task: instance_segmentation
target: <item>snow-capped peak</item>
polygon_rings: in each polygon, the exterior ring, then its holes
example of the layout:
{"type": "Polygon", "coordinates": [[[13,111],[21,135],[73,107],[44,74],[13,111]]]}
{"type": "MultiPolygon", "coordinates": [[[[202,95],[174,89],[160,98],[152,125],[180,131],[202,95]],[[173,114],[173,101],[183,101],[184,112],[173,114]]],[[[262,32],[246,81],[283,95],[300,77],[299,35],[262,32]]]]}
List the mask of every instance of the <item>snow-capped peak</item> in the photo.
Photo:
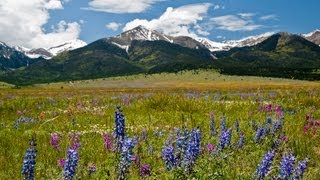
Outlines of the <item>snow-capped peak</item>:
{"type": "Polygon", "coordinates": [[[302,36],[307,37],[309,37],[317,33],[320,33],[320,29],[317,29],[311,32],[306,34],[302,34],[302,36]]]}
{"type": "Polygon", "coordinates": [[[55,56],[62,52],[67,51],[73,50],[76,49],[83,47],[87,45],[87,43],[81,40],[77,39],[76,40],[70,41],[60,45],[46,49],[49,52],[54,56],[55,56]]]}
{"type": "Polygon", "coordinates": [[[197,40],[201,43],[207,48],[211,51],[218,51],[229,50],[231,48],[230,45],[229,45],[225,43],[219,42],[215,42],[205,38],[198,38],[197,40]]]}

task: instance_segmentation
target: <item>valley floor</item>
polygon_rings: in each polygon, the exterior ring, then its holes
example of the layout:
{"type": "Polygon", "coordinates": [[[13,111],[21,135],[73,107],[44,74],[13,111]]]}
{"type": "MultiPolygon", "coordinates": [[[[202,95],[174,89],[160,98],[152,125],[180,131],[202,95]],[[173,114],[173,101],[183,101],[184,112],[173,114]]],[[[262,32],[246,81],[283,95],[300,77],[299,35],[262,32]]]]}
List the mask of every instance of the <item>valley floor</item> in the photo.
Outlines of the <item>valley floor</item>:
{"type": "Polygon", "coordinates": [[[189,71],[175,74],[140,75],[63,83],[42,84],[24,87],[16,87],[6,84],[0,85],[0,179],[22,179],[22,173],[23,160],[31,138],[37,138],[37,153],[35,169],[36,179],[62,179],[64,167],[58,164],[58,160],[65,159],[68,148],[73,142],[71,137],[73,133],[78,133],[80,137],[79,159],[75,175],[76,179],[116,179],[119,155],[106,147],[106,139],[102,136],[107,133],[110,137],[114,127],[114,115],[117,105],[121,105],[125,118],[126,136],[133,137],[138,136],[142,139],[133,150],[133,154],[141,160],[132,162],[127,174],[128,179],[139,179],[141,175],[139,170],[144,163],[151,166],[151,179],[257,179],[257,168],[265,154],[274,146],[274,142],[279,141],[279,147],[275,148],[275,155],[268,178],[277,177],[280,173],[282,157],[291,152],[296,158],[293,166],[298,168],[298,162],[308,158],[309,162],[303,178],[308,179],[320,179],[320,145],[319,141],[320,133],[316,126],[312,126],[305,120],[306,114],[310,114],[310,120],[320,119],[320,83],[285,79],[269,78],[226,76],[210,71],[189,71]],[[179,135],[176,128],[186,127],[189,131],[193,128],[199,127],[201,131],[201,143],[200,153],[196,160],[191,173],[187,173],[180,165],[176,165],[172,171],[167,171],[165,162],[162,155],[167,139],[174,147],[175,156],[179,156],[179,147],[175,145],[179,135]],[[221,135],[224,131],[223,125],[232,129],[231,142],[221,149],[221,135]],[[257,139],[258,129],[263,127],[270,130],[257,139]],[[241,134],[245,137],[244,146],[240,148],[238,144],[241,134]],[[274,131],[275,125],[280,122],[280,115],[284,117],[282,126],[274,131]],[[91,175],[88,168],[93,163],[97,171],[91,175]],[[59,141],[52,141],[53,132],[57,134],[59,141]],[[217,134],[212,136],[212,126],[217,134]],[[215,149],[208,149],[210,143],[215,149]],[[143,140],[142,132],[147,136],[143,140]],[[223,118],[227,118],[224,125],[223,118]],[[215,125],[210,125],[213,120],[215,125]]]}

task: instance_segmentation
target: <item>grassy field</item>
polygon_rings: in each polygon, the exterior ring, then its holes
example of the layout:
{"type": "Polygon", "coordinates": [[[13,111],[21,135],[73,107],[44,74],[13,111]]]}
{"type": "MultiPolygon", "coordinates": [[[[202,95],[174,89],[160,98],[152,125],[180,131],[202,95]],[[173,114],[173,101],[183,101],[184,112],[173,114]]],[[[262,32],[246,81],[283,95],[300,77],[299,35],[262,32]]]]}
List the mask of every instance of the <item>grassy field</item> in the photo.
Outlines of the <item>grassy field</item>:
{"type": "Polygon", "coordinates": [[[139,160],[132,161],[127,174],[127,179],[140,179],[139,170],[143,164],[149,164],[151,168],[151,175],[145,179],[256,179],[256,171],[265,153],[269,151],[276,140],[280,143],[279,147],[274,149],[275,155],[267,179],[278,176],[283,155],[290,152],[296,157],[295,168],[299,161],[309,158],[309,163],[303,179],[320,179],[320,152],[319,133],[314,125],[305,132],[306,120],[306,114],[310,114],[312,120],[320,118],[320,83],[303,81],[269,78],[224,76],[214,72],[206,71],[190,71],[176,74],[141,75],[62,83],[44,84],[25,87],[17,89],[10,85],[0,86],[0,179],[22,179],[21,173],[24,157],[31,138],[36,138],[37,146],[37,153],[35,169],[36,179],[63,179],[64,168],[58,165],[58,160],[66,157],[67,151],[70,146],[70,133],[80,133],[79,159],[74,179],[117,179],[118,166],[121,154],[105,148],[103,134],[111,134],[115,125],[114,120],[114,115],[117,105],[121,105],[125,118],[125,134],[129,137],[140,137],[140,141],[133,147],[133,153],[139,160]],[[199,126],[201,133],[201,143],[200,153],[195,160],[193,165],[189,172],[182,166],[177,165],[168,172],[162,156],[162,151],[168,138],[173,146],[176,160],[185,156],[180,153],[175,141],[180,137],[175,132],[176,128],[189,130],[199,126]],[[281,106],[281,112],[283,116],[283,125],[281,129],[275,132],[266,132],[259,141],[255,141],[256,133],[260,127],[272,129],[274,123],[280,121],[277,106],[281,106]],[[225,131],[221,127],[221,120],[226,117],[226,128],[232,128],[231,144],[222,149],[219,145],[220,134],[225,131]],[[53,132],[59,134],[60,139],[59,148],[55,149],[50,143],[50,137],[53,132]],[[218,134],[212,137],[210,127],[210,113],[214,113],[215,129],[218,134]],[[245,141],[243,148],[237,146],[241,133],[244,133],[245,141]],[[96,173],[89,174],[89,164],[95,164],[96,173]],[[207,144],[212,144],[216,147],[212,152],[208,152],[207,144]],[[17,123],[20,117],[26,118],[28,122],[17,123]],[[236,133],[235,122],[239,122],[239,132],[236,133]],[[272,123],[266,123],[267,116],[271,118],[272,123]],[[143,132],[147,133],[146,139],[141,138],[143,132]],[[274,108],[267,110],[269,104],[274,108]]]}

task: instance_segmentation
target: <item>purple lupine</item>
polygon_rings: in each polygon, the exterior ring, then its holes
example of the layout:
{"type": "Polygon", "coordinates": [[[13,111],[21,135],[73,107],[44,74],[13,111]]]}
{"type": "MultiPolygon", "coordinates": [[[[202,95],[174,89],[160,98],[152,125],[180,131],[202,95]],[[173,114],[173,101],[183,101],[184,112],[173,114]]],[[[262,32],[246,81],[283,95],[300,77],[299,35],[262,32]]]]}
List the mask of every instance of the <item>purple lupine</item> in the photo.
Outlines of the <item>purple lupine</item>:
{"type": "Polygon", "coordinates": [[[269,104],[265,106],[265,112],[271,112],[272,110],[272,104],[269,104]]]}
{"type": "Polygon", "coordinates": [[[64,171],[63,175],[65,180],[72,180],[75,174],[75,172],[79,158],[79,157],[77,149],[69,148],[67,154],[66,163],[65,161],[64,171]]]}
{"type": "Polygon", "coordinates": [[[264,134],[264,128],[263,128],[259,126],[256,132],[254,140],[255,143],[259,143],[259,142],[262,138],[262,137],[264,134]]]}
{"type": "Polygon", "coordinates": [[[213,112],[211,112],[210,115],[210,128],[211,136],[216,136],[217,134],[217,132],[215,128],[215,117],[213,112]]]}
{"type": "Polygon", "coordinates": [[[166,142],[166,143],[162,150],[162,157],[165,162],[167,171],[169,171],[173,169],[175,165],[175,161],[174,148],[171,144],[171,137],[169,136],[167,141],[166,142]]]}
{"type": "Polygon", "coordinates": [[[79,149],[81,145],[80,140],[80,134],[78,133],[69,133],[69,138],[71,143],[71,147],[70,148],[74,150],[78,150],[79,149]]]}
{"type": "Polygon", "coordinates": [[[22,174],[24,178],[24,179],[33,180],[34,178],[35,168],[37,152],[36,147],[36,143],[34,139],[30,141],[30,146],[26,151],[26,153],[24,157],[23,165],[22,170],[22,174]]]}
{"type": "Polygon", "coordinates": [[[50,143],[53,148],[55,149],[59,149],[60,145],[60,135],[59,137],[58,133],[51,133],[50,143]]]}
{"type": "Polygon", "coordinates": [[[274,151],[270,151],[266,153],[263,158],[261,162],[259,163],[258,168],[256,172],[257,175],[259,179],[263,179],[269,172],[270,168],[272,164],[273,158],[274,160],[275,153],[274,151]]]}
{"type": "Polygon", "coordinates": [[[269,115],[266,119],[266,124],[272,124],[272,119],[269,115]]]}
{"type": "Polygon", "coordinates": [[[293,175],[294,170],[295,158],[292,154],[293,153],[290,152],[286,153],[286,154],[282,156],[282,159],[280,163],[280,178],[284,178],[285,179],[291,177],[292,173],[293,175]]]}
{"type": "Polygon", "coordinates": [[[272,132],[273,134],[277,132],[281,131],[283,124],[283,118],[279,119],[281,120],[275,121],[273,122],[271,130],[271,134],[272,132]]]}
{"type": "Polygon", "coordinates": [[[144,128],[142,131],[141,137],[142,135],[142,140],[146,140],[147,138],[147,132],[144,128]]]}
{"type": "Polygon", "coordinates": [[[220,121],[220,129],[221,131],[225,131],[226,129],[226,118],[224,115],[220,121]]]}
{"type": "Polygon", "coordinates": [[[115,112],[115,123],[114,134],[114,138],[116,146],[116,151],[121,151],[122,147],[122,142],[124,141],[125,133],[125,117],[123,113],[122,114],[121,106],[118,106],[116,111],[115,112]]]}
{"type": "Polygon", "coordinates": [[[183,130],[177,129],[175,129],[176,133],[176,152],[176,165],[179,166],[180,166],[182,158],[183,158],[187,150],[188,144],[189,133],[187,129],[185,127],[183,130]]]}
{"type": "Polygon", "coordinates": [[[191,131],[190,134],[188,145],[186,153],[184,157],[184,167],[187,172],[193,171],[192,170],[193,166],[200,153],[201,145],[201,134],[200,129],[196,128],[191,131]]]}
{"type": "Polygon", "coordinates": [[[215,147],[213,144],[209,143],[208,145],[207,143],[207,150],[209,154],[212,153],[215,147]]]}
{"type": "Polygon", "coordinates": [[[296,179],[302,179],[304,172],[306,171],[307,165],[309,161],[310,160],[306,159],[302,161],[299,161],[297,166],[294,171],[294,175],[296,179]]]}
{"type": "Polygon", "coordinates": [[[110,151],[112,150],[113,146],[112,147],[113,144],[112,137],[105,133],[103,134],[104,144],[105,149],[106,149],[110,151]]]}
{"type": "Polygon", "coordinates": [[[229,144],[230,146],[232,134],[232,130],[231,128],[227,130],[221,132],[219,139],[218,146],[219,144],[219,149],[221,149],[221,150],[228,146],[229,144]]]}
{"type": "Polygon", "coordinates": [[[58,160],[57,163],[59,167],[64,168],[66,161],[64,158],[62,158],[58,160]]]}
{"type": "Polygon", "coordinates": [[[279,118],[283,118],[283,114],[282,107],[281,106],[277,106],[275,109],[275,111],[276,113],[279,118]]]}
{"type": "Polygon", "coordinates": [[[245,142],[245,137],[243,132],[241,132],[240,135],[239,140],[237,144],[238,149],[239,148],[242,148],[244,146],[245,142]]]}
{"type": "Polygon", "coordinates": [[[91,163],[88,165],[89,176],[90,175],[96,172],[96,168],[95,164],[91,163]]]}
{"type": "Polygon", "coordinates": [[[131,138],[124,137],[124,139],[121,150],[120,160],[118,166],[118,178],[121,179],[126,179],[126,175],[128,171],[131,164],[132,159],[133,155],[132,149],[136,146],[135,145],[133,139],[131,138]]]}
{"type": "Polygon", "coordinates": [[[148,164],[143,164],[140,168],[140,173],[139,173],[141,177],[146,177],[151,175],[151,166],[148,164]]]}

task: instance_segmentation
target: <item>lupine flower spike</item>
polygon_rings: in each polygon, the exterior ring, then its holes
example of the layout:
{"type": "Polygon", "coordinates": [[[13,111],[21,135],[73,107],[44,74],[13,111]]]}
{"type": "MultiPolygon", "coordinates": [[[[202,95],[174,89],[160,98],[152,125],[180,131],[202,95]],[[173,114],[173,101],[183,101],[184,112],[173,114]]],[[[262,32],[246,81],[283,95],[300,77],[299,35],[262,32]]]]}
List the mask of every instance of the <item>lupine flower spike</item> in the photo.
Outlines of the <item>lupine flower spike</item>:
{"type": "Polygon", "coordinates": [[[34,139],[32,139],[30,143],[30,146],[27,150],[24,158],[22,170],[22,176],[27,180],[33,180],[34,178],[35,170],[36,158],[37,154],[36,145],[36,140],[34,139]]]}
{"type": "Polygon", "coordinates": [[[266,153],[263,158],[261,162],[259,163],[258,168],[256,172],[257,175],[259,179],[263,179],[266,175],[267,176],[270,170],[270,168],[272,164],[273,158],[274,160],[275,153],[274,151],[270,151],[266,153]]]}

